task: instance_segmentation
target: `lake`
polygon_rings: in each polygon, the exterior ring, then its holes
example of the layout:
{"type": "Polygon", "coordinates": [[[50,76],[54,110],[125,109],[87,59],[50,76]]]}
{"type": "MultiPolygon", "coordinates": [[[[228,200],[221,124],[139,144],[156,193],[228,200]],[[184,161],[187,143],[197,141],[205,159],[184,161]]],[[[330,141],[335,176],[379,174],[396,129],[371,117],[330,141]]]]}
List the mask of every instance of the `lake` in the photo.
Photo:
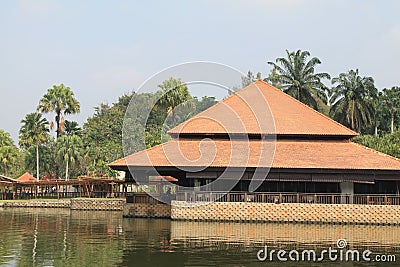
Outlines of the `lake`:
{"type": "MultiPolygon", "coordinates": [[[[345,266],[398,266],[397,262],[377,262],[375,256],[378,255],[393,260],[392,255],[400,262],[400,227],[394,226],[342,225],[291,224],[253,224],[202,222],[189,222],[148,219],[122,218],[122,212],[80,211],[72,211],[68,209],[0,209],[0,266],[335,266],[339,264],[345,266]],[[276,254],[261,262],[257,257],[258,251],[263,250],[259,256],[263,256],[266,245],[268,250],[284,250],[286,259],[291,251],[299,251],[300,259],[304,250],[315,250],[318,256],[321,251],[330,247],[338,250],[337,242],[340,238],[346,240],[348,249],[357,250],[361,253],[367,250],[371,250],[370,261],[346,262],[331,261],[326,254],[322,262],[303,261],[295,262],[289,260],[285,262],[279,261],[276,254]]],[[[298,254],[292,253],[293,258],[298,254]]]]}

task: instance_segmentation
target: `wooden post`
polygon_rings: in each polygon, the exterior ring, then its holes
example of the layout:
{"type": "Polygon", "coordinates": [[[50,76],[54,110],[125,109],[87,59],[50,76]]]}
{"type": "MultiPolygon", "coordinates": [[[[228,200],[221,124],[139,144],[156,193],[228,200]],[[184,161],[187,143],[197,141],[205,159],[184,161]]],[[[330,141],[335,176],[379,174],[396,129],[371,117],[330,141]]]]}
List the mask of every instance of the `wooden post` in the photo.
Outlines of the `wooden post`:
{"type": "Polygon", "coordinates": [[[331,197],[332,198],[331,203],[334,204],[335,204],[335,195],[332,194],[331,197]]]}

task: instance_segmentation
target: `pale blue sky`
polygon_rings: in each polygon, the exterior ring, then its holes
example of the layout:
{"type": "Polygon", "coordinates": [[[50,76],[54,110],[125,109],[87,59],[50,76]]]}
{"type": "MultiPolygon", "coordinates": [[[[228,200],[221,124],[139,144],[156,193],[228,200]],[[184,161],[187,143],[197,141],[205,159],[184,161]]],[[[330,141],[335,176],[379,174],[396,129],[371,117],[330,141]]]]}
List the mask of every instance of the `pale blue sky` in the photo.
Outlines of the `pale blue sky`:
{"type": "Polygon", "coordinates": [[[122,94],[137,88],[145,79],[164,68],[172,65],[195,60],[221,62],[245,72],[250,69],[254,72],[261,71],[265,76],[270,69],[266,62],[285,55],[285,49],[299,49],[308,50],[324,62],[317,71],[325,71],[335,76],[352,68],[359,68],[362,75],[372,76],[379,88],[400,85],[400,1],[302,0],[188,1],[86,1],[21,0],[21,1],[0,1],[0,103],[2,110],[0,128],[10,132],[16,141],[21,119],[28,113],[34,111],[41,96],[54,84],[64,83],[72,88],[81,104],[82,114],[70,118],[82,122],[93,113],[93,108],[102,102],[112,103],[122,94]]]}

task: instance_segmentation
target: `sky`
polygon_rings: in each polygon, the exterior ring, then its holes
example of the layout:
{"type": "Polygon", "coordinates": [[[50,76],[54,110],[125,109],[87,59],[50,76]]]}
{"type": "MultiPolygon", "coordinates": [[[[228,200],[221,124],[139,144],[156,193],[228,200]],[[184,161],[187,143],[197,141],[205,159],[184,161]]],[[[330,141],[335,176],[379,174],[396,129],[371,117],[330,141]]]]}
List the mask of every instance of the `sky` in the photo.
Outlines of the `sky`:
{"type": "MultiPolygon", "coordinates": [[[[52,85],[63,83],[71,88],[81,104],[81,114],[67,117],[78,122],[82,125],[100,103],[113,103],[123,94],[138,89],[143,82],[156,73],[173,65],[194,61],[207,61],[225,64],[244,72],[251,70],[255,73],[260,71],[265,77],[271,69],[267,62],[285,56],[285,49],[292,51],[299,49],[310,51],[312,57],[317,57],[323,62],[316,71],[329,73],[334,77],[343,72],[357,68],[362,76],[372,76],[378,89],[400,85],[400,19],[398,15],[400,1],[340,0],[284,0],[154,1],[115,1],[89,0],[85,1],[71,0],[67,1],[47,0],[0,1],[0,105],[2,112],[0,116],[0,128],[10,133],[17,143],[20,122],[27,114],[35,111],[40,99],[52,85]]],[[[208,88],[203,94],[213,95],[208,88]]],[[[197,94],[201,95],[201,87],[197,86],[197,94]]]]}

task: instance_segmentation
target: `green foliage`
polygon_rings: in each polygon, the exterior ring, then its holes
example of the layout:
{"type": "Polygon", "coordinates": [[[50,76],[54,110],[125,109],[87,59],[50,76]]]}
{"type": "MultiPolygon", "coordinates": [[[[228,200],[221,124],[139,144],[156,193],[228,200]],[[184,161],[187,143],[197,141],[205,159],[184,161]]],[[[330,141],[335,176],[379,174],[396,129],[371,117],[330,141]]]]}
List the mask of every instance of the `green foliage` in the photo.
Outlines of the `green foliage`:
{"type": "Polygon", "coordinates": [[[40,170],[39,149],[39,145],[45,143],[49,136],[48,134],[49,130],[48,125],[49,125],[48,121],[44,118],[42,118],[42,114],[38,113],[31,113],[26,115],[25,119],[21,121],[22,125],[20,129],[19,143],[22,148],[28,149],[33,146],[37,147],[36,148],[36,176],[39,180],[40,176],[40,170]]]}
{"type": "Polygon", "coordinates": [[[242,81],[242,88],[246,87],[252,83],[258,80],[261,80],[261,74],[262,73],[258,72],[255,77],[254,74],[249,70],[246,76],[243,76],[241,77],[242,81]]]}
{"type": "Polygon", "coordinates": [[[20,129],[19,144],[21,147],[26,149],[34,145],[35,146],[45,142],[49,137],[48,133],[50,128],[48,128],[49,124],[47,120],[39,113],[31,113],[26,115],[26,117],[21,121],[22,125],[20,129]]]}
{"type": "Polygon", "coordinates": [[[23,154],[19,150],[14,144],[13,140],[11,139],[10,134],[0,129],[0,173],[7,176],[16,177],[21,174],[21,165],[23,165],[23,154]]]}
{"type": "Polygon", "coordinates": [[[74,94],[71,89],[63,84],[56,86],[55,84],[52,88],[48,89],[48,91],[42,98],[39,103],[37,110],[43,113],[55,112],[56,116],[55,115],[56,129],[57,137],[61,136],[65,129],[65,124],[64,126],[65,119],[65,115],[71,114],[75,114],[80,112],[80,104],[74,96],[74,94]]]}
{"type": "Polygon", "coordinates": [[[347,73],[341,73],[337,78],[333,78],[332,82],[335,86],[332,90],[331,104],[332,105],[330,113],[333,118],[339,122],[361,133],[373,122],[374,112],[374,101],[377,97],[377,90],[374,85],[374,80],[370,77],[360,77],[357,70],[351,70],[347,73]]]}
{"type": "Polygon", "coordinates": [[[65,130],[63,134],[68,135],[77,135],[81,136],[81,129],[76,121],[71,121],[65,120],[65,125],[64,123],[65,129],[65,130]]]}
{"type": "Polygon", "coordinates": [[[5,130],[0,129],[0,146],[10,146],[14,145],[14,143],[9,133],[4,131],[5,130]]]}
{"type": "Polygon", "coordinates": [[[353,139],[353,141],[363,145],[384,153],[395,157],[400,158],[400,131],[396,132],[392,133],[394,134],[386,134],[380,137],[369,135],[362,135],[353,139]]]}
{"type": "Polygon", "coordinates": [[[385,88],[382,92],[382,97],[381,95],[384,112],[383,116],[387,117],[386,118],[386,121],[390,122],[390,129],[391,133],[393,133],[395,129],[395,121],[398,121],[400,117],[400,87],[395,86],[389,89],[385,88]]]}
{"type": "MultiPolygon", "coordinates": [[[[38,146],[40,158],[39,164],[39,168],[41,171],[42,175],[49,177],[56,178],[61,177],[60,165],[56,157],[58,155],[54,152],[57,151],[56,144],[54,138],[49,138],[45,143],[38,146]]],[[[33,173],[36,169],[36,147],[29,147],[25,152],[25,157],[24,166],[26,171],[33,173]]]]}
{"type": "Polygon", "coordinates": [[[300,101],[316,109],[318,109],[317,99],[321,99],[323,103],[327,103],[326,91],[329,89],[323,84],[321,80],[326,79],[330,79],[330,75],[327,73],[315,73],[315,67],[322,63],[318,58],[314,57],[309,60],[307,60],[310,55],[309,51],[304,51],[298,50],[294,52],[290,52],[286,49],[287,58],[277,58],[276,63],[272,62],[268,62],[271,66],[272,64],[274,73],[268,80],[276,84],[285,92],[300,101]]]}
{"type": "Polygon", "coordinates": [[[80,161],[82,157],[82,149],[83,145],[82,140],[78,135],[64,135],[57,139],[56,145],[57,151],[57,157],[60,162],[65,166],[65,180],[69,180],[69,174],[70,168],[76,168],[80,161]]]}

